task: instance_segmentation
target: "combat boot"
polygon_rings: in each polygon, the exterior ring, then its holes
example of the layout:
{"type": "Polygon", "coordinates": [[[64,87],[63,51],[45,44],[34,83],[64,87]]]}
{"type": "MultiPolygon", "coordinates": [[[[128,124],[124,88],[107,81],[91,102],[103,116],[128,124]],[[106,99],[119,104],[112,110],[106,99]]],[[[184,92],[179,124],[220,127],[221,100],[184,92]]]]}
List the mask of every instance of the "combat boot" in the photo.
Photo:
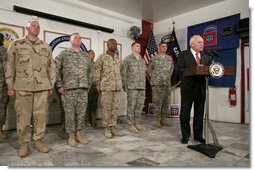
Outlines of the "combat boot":
{"type": "Polygon", "coordinates": [[[75,134],[73,133],[69,133],[68,141],[67,142],[69,146],[74,147],[76,146],[75,134]]]}
{"type": "Polygon", "coordinates": [[[110,128],[111,127],[105,127],[105,131],[104,134],[106,138],[112,138],[112,134],[110,128]]]}
{"type": "Polygon", "coordinates": [[[145,128],[139,124],[135,123],[137,124],[134,124],[135,128],[139,131],[145,131],[145,128]]]}
{"type": "Polygon", "coordinates": [[[156,117],[155,124],[155,126],[161,128],[161,122],[160,124],[161,118],[160,117],[156,117]]]}
{"type": "Polygon", "coordinates": [[[8,136],[3,130],[3,124],[0,124],[0,140],[7,139],[8,137],[8,136]]]}
{"type": "Polygon", "coordinates": [[[34,145],[34,146],[39,152],[44,153],[48,153],[49,151],[49,150],[45,143],[42,142],[42,140],[37,140],[34,145]]]}
{"type": "Polygon", "coordinates": [[[88,144],[89,142],[87,138],[86,140],[86,138],[82,136],[80,131],[77,131],[76,136],[76,140],[82,144],[88,144]]]}
{"type": "Polygon", "coordinates": [[[26,143],[22,143],[20,149],[18,151],[18,156],[20,157],[24,157],[28,155],[29,153],[29,145],[27,141],[26,143]]]}
{"type": "Polygon", "coordinates": [[[91,127],[92,126],[90,122],[87,121],[85,124],[86,127],[91,127]]]}
{"type": "Polygon", "coordinates": [[[110,128],[112,135],[117,136],[122,136],[122,133],[118,130],[117,130],[115,126],[114,126],[110,127],[110,128]]]}
{"type": "Polygon", "coordinates": [[[161,125],[164,126],[169,126],[169,123],[167,123],[166,118],[165,116],[162,116],[160,122],[161,125]]]}
{"type": "Polygon", "coordinates": [[[139,133],[138,129],[133,125],[135,124],[129,124],[128,130],[131,132],[135,133],[139,133]]]}

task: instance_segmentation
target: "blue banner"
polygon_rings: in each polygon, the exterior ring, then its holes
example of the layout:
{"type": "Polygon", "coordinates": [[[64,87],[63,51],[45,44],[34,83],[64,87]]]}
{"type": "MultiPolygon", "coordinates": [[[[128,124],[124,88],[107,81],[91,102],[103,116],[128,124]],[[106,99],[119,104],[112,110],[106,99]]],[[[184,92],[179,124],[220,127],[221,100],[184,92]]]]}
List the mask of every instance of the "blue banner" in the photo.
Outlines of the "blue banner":
{"type": "MultiPolygon", "coordinates": [[[[227,49],[225,50],[217,51],[218,53],[218,57],[216,57],[215,56],[214,61],[221,63],[224,66],[231,66],[236,67],[236,54],[237,50],[235,49],[227,49]]],[[[231,76],[224,76],[218,79],[217,79],[210,77],[209,80],[209,84],[210,86],[225,87],[234,87],[235,85],[235,81],[236,77],[235,74],[231,76]]]]}
{"type": "MultiPolygon", "coordinates": [[[[197,34],[203,37],[205,49],[210,50],[221,50],[225,49],[238,48],[239,46],[239,36],[237,32],[237,24],[240,19],[240,14],[230,16],[219,19],[203,23],[188,27],[188,43],[190,39],[193,35],[197,34]]],[[[188,48],[190,48],[189,42],[188,44],[188,48]]]]}
{"type": "MultiPolygon", "coordinates": [[[[212,51],[216,50],[219,54],[219,57],[215,58],[215,61],[219,62],[224,66],[232,66],[236,68],[236,49],[239,48],[239,36],[237,32],[237,24],[240,19],[240,14],[234,15],[215,20],[188,27],[188,42],[191,37],[196,34],[202,36],[204,40],[204,49],[207,51],[212,51]]],[[[222,87],[230,87],[235,86],[236,74],[231,76],[224,76],[219,79],[210,78],[209,85],[213,86],[222,87]]],[[[187,47],[190,48],[189,42],[187,47]]]]}
{"type": "MultiPolygon", "coordinates": [[[[52,50],[53,52],[56,47],[58,45],[63,42],[69,42],[70,40],[70,36],[66,35],[62,36],[60,36],[56,38],[50,42],[49,46],[51,46],[52,50]]],[[[81,46],[80,47],[82,51],[86,52],[88,51],[85,45],[81,42],[81,46]]]]}

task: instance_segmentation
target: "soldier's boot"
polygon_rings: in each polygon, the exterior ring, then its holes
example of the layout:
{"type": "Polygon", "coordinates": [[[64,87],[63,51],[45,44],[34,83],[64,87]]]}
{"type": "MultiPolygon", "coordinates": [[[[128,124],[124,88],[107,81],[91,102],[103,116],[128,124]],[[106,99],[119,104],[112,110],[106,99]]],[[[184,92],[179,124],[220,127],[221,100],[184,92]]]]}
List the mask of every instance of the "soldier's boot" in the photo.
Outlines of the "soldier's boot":
{"type": "Polygon", "coordinates": [[[8,134],[7,136],[6,132],[3,131],[3,124],[0,124],[0,140],[7,139],[8,138],[8,134]]]}
{"type": "Polygon", "coordinates": [[[105,127],[105,131],[104,134],[106,138],[112,138],[112,134],[110,128],[111,127],[105,127]]]}
{"type": "Polygon", "coordinates": [[[91,127],[92,126],[90,122],[88,121],[86,122],[85,123],[86,128],[87,127],[91,127]]]}
{"type": "Polygon", "coordinates": [[[129,124],[128,130],[131,132],[135,133],[139,133],[138,129],[133,125],[135,124],[129,124]]]}
{"type": "Polygon", "coordinates": [[[45,143],[44,144],[41,140],[37,140],[34,145],[34,146],[39,152],[44,153],[48,153],[49,152],[49,148],[47,147],[45,143]]]}
{"type": "Polygon", "coordinates": [[[74,133],[70,133],[68,134],[69,138],[68,136],[68,141],[67,142],[69,146],[74,147],[76,146],[75,134],[74,133]]]}
{"type": "Polygon", "coordinates": [[[170,126],[170,124],[166,121],[166,117],[164,116],[162,116],[160,122],[161,125],[164,126],[170,126]]]}
{"type": "Polygon", "coordinates": [[[115,126],[114,126],[110,127],[110,128],[112,135],[117,136],[122,136],[123,134],[118,130],[117,130],[115,126]]]}
{"type": "Polygon", "coordinates": [[[29,144],[27,141],[26,143],[22,143],[20,149],[18,151],[18,156],[20,157],[24,157],[28,155],[29,153],[29,144]]]}
{"type": "Polygon", "coordinates": [[[140,131],[145,131],[145,128],[141,125],[137,123],[134,125],[137,130],[140,131]]]}
{"type": "Polygon", "coordinates": [[[162,124],[161,126],[160,120],[161,122],[161,117],[156,117],[155,122],[155,126],[161,128],[162,124]]]}
{"type": "Polygon", "coordinates": [[[76,140],[82,144],[88,144],[89,142],[87,138],[86,140],[86,138],[82,136],[80,131],[77,131],[76,136],[76,140]]]}

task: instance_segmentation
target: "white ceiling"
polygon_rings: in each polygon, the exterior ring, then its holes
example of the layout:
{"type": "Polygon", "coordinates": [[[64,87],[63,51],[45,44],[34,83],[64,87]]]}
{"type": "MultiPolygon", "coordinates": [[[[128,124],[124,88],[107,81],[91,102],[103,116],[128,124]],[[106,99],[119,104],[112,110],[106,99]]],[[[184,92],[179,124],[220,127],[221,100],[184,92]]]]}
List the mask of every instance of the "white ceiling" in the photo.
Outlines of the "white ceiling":
{"type": "Polygon", "coordinates": [[[185,13],[191,11],[207,6],[220,2],[225,0],[79,0],[77,1],[83,2],[103,8],[119,13],[125,15],[138,19],[152,22],[156,22],[169,18],[185,13]]]}

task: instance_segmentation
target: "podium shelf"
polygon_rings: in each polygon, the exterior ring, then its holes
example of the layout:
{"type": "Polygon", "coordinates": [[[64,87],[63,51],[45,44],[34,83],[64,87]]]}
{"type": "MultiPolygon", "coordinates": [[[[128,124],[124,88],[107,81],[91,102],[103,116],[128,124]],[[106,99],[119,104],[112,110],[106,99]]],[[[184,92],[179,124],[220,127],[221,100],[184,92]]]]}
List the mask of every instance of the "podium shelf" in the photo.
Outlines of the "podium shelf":
{"type": "MultiPolygon", "coordinates": [[[[209,70],[209,66],[197,66],[193,67],[185,68],[183,71],[183,75],[184,77],[189,76],[199,75],[208,76],[210,75],[209,70]]],[[[235,74],[235,67],[231,66],[224,66],[224,76],[233,75],[235,74]]]]}

